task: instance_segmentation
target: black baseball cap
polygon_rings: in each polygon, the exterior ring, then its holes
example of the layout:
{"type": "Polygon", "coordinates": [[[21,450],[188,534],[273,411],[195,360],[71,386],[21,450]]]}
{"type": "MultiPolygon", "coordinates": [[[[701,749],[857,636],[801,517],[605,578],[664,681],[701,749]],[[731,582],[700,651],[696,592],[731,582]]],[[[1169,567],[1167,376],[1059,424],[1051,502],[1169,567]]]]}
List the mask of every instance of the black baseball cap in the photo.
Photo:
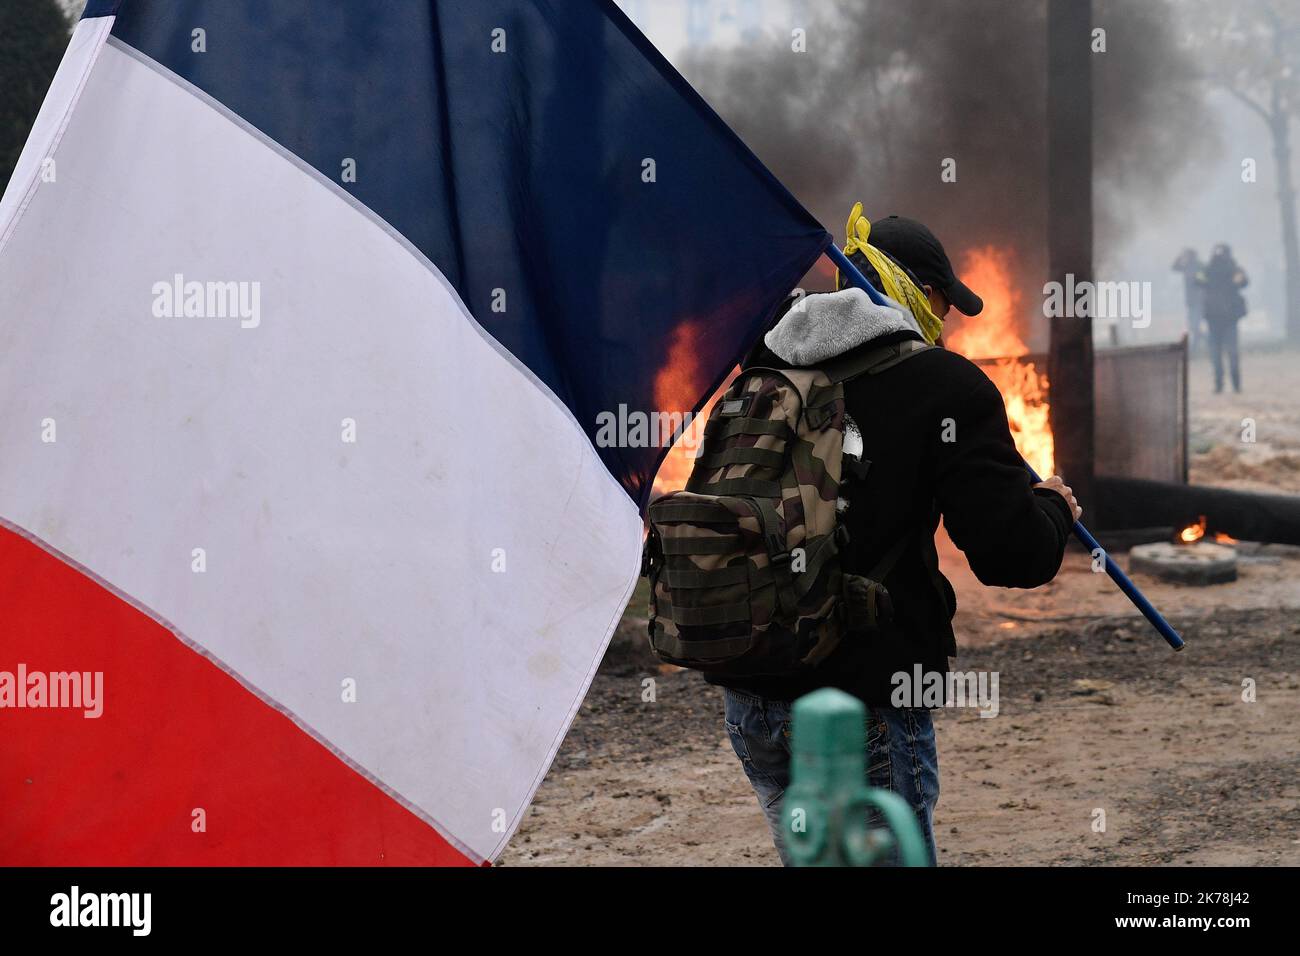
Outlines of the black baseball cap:
{"type": "Polygon", "coordinates": [[[918,221],[898,216],[890,216],[872,221],[869,240],[870,244],[883,251],[911,272],[922,284],[929,285],[941,291],[955,309],[968,316],[976,316],[982,311],[983,301],[955,276],[949,259],[942,245],[930,229],[918,221]]]}

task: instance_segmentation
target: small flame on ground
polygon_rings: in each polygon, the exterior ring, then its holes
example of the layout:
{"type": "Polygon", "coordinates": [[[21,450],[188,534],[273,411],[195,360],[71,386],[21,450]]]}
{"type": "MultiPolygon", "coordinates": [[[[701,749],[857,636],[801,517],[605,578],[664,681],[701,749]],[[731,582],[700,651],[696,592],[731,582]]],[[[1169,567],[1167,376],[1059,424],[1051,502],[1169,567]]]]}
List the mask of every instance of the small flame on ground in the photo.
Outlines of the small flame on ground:
{"type": "Polygon", "coordinates": [[[1197,523],[1188,526],[1179,532],[1179,539],[1185,543],[1194,543],[1204,537],[1206,530],[1206,517],[1202,515],[1197,523]]]}
{"type": "Polygon", "coordinates": [[[1217,532],[1215,536],[1215,542],[1223,544],[1234,545],[1239,543],[1239,539],[1237,539],[1224,532],[1217,532]]]}
{"type": "Polygon", "coordinates": [[[965,320],[943,339],[947,347],[971,359],[996,359],[995,364],[982,366],[1002,394],[1012,435],[1018,450],[1040,476],[1046,477],[1054,473],[1054,442],[1050,426],[1049,384],[1046,373],[1038,370],[1035,363],[1018,360],[1030,351],[1018,330],[1022,313],[1022,300],[1013,280],[1009,254],[995,247],[987,246],[969,251],[962,259],[961,279],[981,296],[985,307],[979,316],[965,320]]]}

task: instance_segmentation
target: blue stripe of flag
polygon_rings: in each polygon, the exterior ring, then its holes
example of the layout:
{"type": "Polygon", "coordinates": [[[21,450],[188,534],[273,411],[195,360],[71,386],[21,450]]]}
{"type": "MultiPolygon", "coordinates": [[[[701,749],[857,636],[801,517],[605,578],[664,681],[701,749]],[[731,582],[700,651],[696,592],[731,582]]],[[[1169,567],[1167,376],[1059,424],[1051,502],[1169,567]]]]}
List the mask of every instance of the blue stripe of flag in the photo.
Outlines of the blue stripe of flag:
{"type": "MultiPolygon", "coordinates": [[[[682,403],[699,405],[829,242],[829,236],[609,0],[275,0],[120,0],[115,36],[186,79],[353,194],[428,257],[453,285],[479,323],[557,394],[594,441],[601,412],[659,410],[654,385],[678,326],[693,321],[698,386],[682,403]],[[340,182],[346,159],[356,163],[356,183],[340,182]],[[195,52],[194,31],[202,29],[206,52],[195,52]],[[645,182],[646,160],[654,161],[655,182],[645,182]]],[[[644,506],[662,448],[598,448],[603,461],[634,499],[644,506]]],[[[95,10],[115,4],[92,0],[95,10]]]]}

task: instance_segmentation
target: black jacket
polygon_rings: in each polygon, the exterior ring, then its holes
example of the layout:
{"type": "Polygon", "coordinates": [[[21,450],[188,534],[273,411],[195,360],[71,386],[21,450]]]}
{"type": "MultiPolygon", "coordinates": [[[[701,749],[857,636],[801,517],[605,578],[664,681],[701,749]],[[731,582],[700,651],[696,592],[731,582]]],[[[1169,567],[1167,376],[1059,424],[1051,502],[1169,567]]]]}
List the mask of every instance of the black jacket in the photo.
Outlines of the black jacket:
{"type": "Polygon", "coordinates": [[[1207,321],[1214,323],[1235,322],[1247,314],[1247,306],[1240,290],[1248,284],[1248,278],[1229,253],[1219,252],[1212,256],[1208,263],[1197,275],[1198,282],[1204,290],[1204,313],[1207,321]]]}
{"type": "MultiPolygon", "coordinates": [[[[872,463],[844,518],[850,539],[843,563],[846,570],[865,575],[902,535],[912,540],[885,581],[896,608],[894,623],[876,633],[851,633],[817,669],[795,678],[762,678],[730,686],[764,698],[788,701],[823,686],[838,687],[872,705],[890,705],[893,674],[921,664],[924,670],[945,673],[956,648],[951,622],[957,603],[949,582],[938,572],[934,538],[940,516],[979,580],[989,586],[1032,588],[1050,581],[1059,569],[1071,524],[1068,505],[1059,494],[1035,488],[1012,440],[1000,393],[979,367],[958,354],[935,347],[876,374],[858,377],[846,385],[846,409],[863,431],[864,459],[872,463]]],[[[760,344],[746,360],[745,365],[789,366],[760,344]]],[[[857,347],[866,350],[919,334],[898,330],[857,347]]]]}

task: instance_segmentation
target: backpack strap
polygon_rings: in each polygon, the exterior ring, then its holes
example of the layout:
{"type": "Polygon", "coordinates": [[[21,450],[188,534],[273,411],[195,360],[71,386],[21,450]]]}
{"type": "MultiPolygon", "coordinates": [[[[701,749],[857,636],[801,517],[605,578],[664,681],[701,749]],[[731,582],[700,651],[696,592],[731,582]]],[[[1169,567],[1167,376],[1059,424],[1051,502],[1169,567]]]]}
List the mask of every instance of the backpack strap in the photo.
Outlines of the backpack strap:
{"type": "Polygon", "coordinates": [[[908,339],[900,342],[874,348],[860,353],[850,351],[818,366],[831,382],[829,386],[811,388],[805,408],[805,415],[811,427],[821,429],[830,419],[828,408],[835,398],[842,396],[842,385],[864,374],[876,374],[934,347],[914,339],[908,339]]]}
{"type": "Polygon", "coordinates": [[[902,362],[909,358],[935,347],[914,339],[907,339],[900,342],[871,349],[861,354],[847,353],[821,365],[822,369],[834,383],[844,383],[863,374],[876,374],[902,362]]]}
{"type": "Polygon", "coordinates": [[[914,541],[919,542],[921,560],[937,596],[946,608],[947,602],[947,595],[944,587],[942,573],[938,565],[933,545],[927,547],[925,539],[930,534],[923,528],[918,531],[905,532],[867,574],[868,580],[883,589],[886,578],[906,550],[908,545],[914,541]]]}
{"type": "Polygon", "coordinates": [[[851,579],[845,578],[845,605],[846,621],[850,629],[876,629],[884,620],[892,618],[894,607],[884,580],[915,537],[914,531],[902,534],[864,578],[857,578],[858,583],[851,583],[851,579]]]}
{"type": "Polygon", "coordinates": [[[915,530],[903,533],[894,544],[866,575],[870,580],[883,584],[885,578],[892,570],[916,535],[915,530]]]}
{"type": "Polygon", "coordinates": [[[790,552],[784,549],[784,538],[782,532],[782,523],[771,501],[766,498],[756,497],[754,501],[758,513],[761,532],[768,552],[769,566],[776,588],[777,608],[780,612],[793,613],[797,606],[798,597],[796,593],[790,552]]]}
{"type": "MultiPolygon", "coordinates": [[[[842,384],[864,374],[877,374],[923,352],[937,347],[914,339],[906,339],[900,342],[870,350],[860,355],[849,354],[838,358],[823,366],[823,370],[833,382],[842,384]]],[[[915,533],[904,533],[868,573],[868,578],[883,585],[884,578],[888,575],[913,539],[915,533]]]]}

